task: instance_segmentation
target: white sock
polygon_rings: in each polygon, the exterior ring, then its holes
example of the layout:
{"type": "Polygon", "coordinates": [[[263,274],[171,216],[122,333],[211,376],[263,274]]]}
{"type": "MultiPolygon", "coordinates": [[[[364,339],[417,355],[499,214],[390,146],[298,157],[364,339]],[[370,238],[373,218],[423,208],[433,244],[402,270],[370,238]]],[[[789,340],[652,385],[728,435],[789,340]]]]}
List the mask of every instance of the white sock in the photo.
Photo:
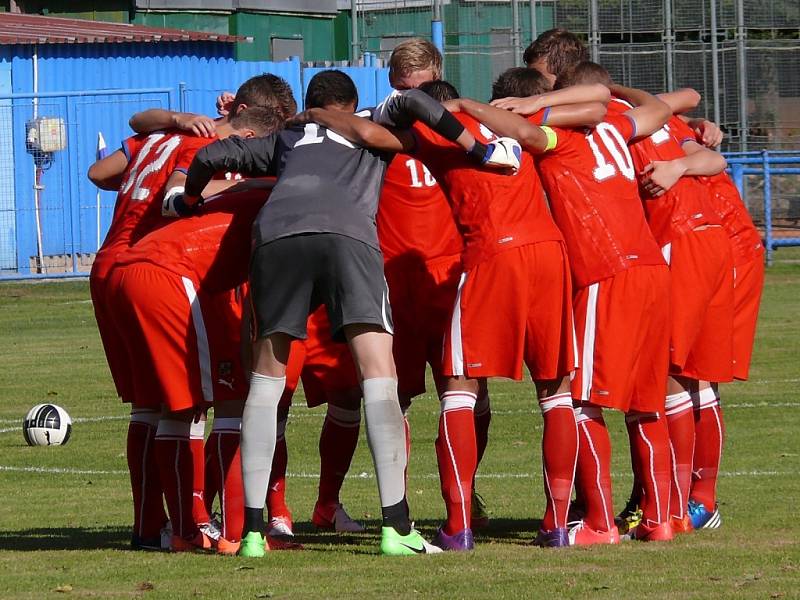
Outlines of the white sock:
{"type": "Polygon", "coordinates": [[[397,380],[393,378],[372,378],[363,381],[364,408],[368,442],[374,462],[382,507],[394,506],[405,498],[405,479],[406,457],[404,420],[400,407],[397,390],[397,380]]]}
{"type": "Polygon", "coordinates": [[[284,389],[286,377],[278,378],[252,373],[249,391],[242,417],[241,442],[241,458],[245,504],[246,508],[264,508],[277,436],[277,413],[278,405],[284,389]]]}

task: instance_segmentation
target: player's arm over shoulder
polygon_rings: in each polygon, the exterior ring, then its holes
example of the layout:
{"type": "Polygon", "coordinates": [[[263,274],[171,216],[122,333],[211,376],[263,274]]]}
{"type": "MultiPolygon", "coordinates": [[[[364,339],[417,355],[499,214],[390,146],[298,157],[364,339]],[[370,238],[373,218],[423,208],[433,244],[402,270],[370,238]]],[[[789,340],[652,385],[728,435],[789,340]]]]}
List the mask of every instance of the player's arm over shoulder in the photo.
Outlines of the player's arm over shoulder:
{"type": "Polygon", "coordinates": [[[215,121],[204,115],[178,112],[162,109],[150,109],[133,114],[129,121],[129,125],[136,133],[149,133],[160,130],[173,128],[189,132],[201,137],[213,137],[215,133],[215,121]]]}
{"type": "Polygon", "coordinates": [[[99,188],[105,190],[114,191],[118,190],[122,182],[122,176],[129,162],[128,156],[121,150],[117,150],[108,156],[97,161],[91,165],[87,173],[87,177],[99,188]]]}
{"type": "Polygon", "coordinates": [[[386,152],[407,152],[414,147],[414,139],[410,132],[382,126],[371,120],[368,113],[351,113],[343,111],[320,108],[311,108],[299,114],[287,121],[287,125],[297,125],[315,123],[333,131],[358,146],[386,152]]]}
{"type": "Polygon", "coordinates": [[[611,90],[614,95],[632,104],[633,108],[625,112],[635,125],[634,138],[647,137],[662,127],[673,114],[668,105],[652,95],[642,90],[616,85],[611,85],[611,90]]]}
{"type": "Polygon", "coordinates": [[[110,191],[118,191],[122,183],[122,177],[131,159],[140,150],[147,139],[147,135],[136,135],[125,139],[118,150],[92,164],[87,172],[87,176],[98,188],[110,191]]]}
{"type": "Polygon", "coordinates": [[[452,110],[465,112],[473,117],[500,136],[513,138],[518,141],[521,146],[530,152],[541,153],[547,150],[550,145],[547,130],[534,124],[517,114],[466,98],[447,101],[446,106],[452,110]]]}
{"type": "Polygon", "coordinates": [[[200,197],[201,193],[216,172],[223,171],[231,171],[246,176],[267,176],[275,174],[278,133],[263,137],[246,139],[236,136],[217,141],[202,148],[195,155],[188,170],[185,191],[189,204],[200,197]]]}

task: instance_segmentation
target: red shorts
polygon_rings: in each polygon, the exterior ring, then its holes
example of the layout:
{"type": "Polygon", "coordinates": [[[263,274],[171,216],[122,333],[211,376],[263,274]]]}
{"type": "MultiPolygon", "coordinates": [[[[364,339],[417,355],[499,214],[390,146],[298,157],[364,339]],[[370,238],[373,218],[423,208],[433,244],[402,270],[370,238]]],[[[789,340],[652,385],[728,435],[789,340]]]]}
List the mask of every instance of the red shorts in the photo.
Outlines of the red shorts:
{"type": "Polygon", "coordinates": [[[281,402],[288,405],[300,379],[302,383],[308,407],[315,407],[326,403],[340,393],[359,387],[360,382],[347,344],[335,342],[332,338],[330,324],[325,307],[322,306],[309,316],[307,327],[308,336],[306,340],[293,340],[290,351],[285,391],[281,402]]]}
{"type": "Polygon", "coordinates": [[[764,260],[762,256],[734,268],[734,288],[733,292],[734,304],[733,337],[733,375],[735,379],[744,380],[748,378],[749,370],[764,279],[764,260]]]}
{"type": "Polygon", "coordinates": [[[721,227],[712,226],[707,228],[689,232],[674,240],[669,251],[672,281],[671,292],[672,325],[670,351],[671,374],[714,382],[724,382],[733,380],[733,269],[729,239],[721,227]]]}
{"type": "Polygon", "coordinates": [[[401,396],[409,398],[425,393],[426,364],[430,364],[434,374],[442,374],[442,350],[445,333],[452,313],[461,272],[460,254],[431,260],[426,263],[403,263],[396,261],[387,265],[385,271],[390,297],[394,327],[393,352],[398,378],[398,390],[401,396]]]}
{"type": "Polygon", "coordinates": [[[579,367],[572,381],[572,398],[621,411],[659,412],[663,415],[669,362],[670,274],[667,266],[641,266],[631,268],[616,275],[576,291],[574,298],[575,325],[579,351],[579,367]]]}
{"type": "Polygon", "coordinates": [[[534,380],[553,380],[569,374],[576,366],[569,266],[563,244],[557,241],[544,241],[505,250],[485,260],[461,275],[457,296],[449,327],[445,335],[443,370],[445,375],[464,375],[471,378],[503,377],[522,380],[522,363],[527,365],[534,380]]]}
{"type": "Polygon", "coordinates": [[[107,361],[115,386],[117,394],[124,402],[133,402],[134,392],[131,370],[132,360],[129,355],[124,341],[126,336],[118,328],[114,321],[115,306],[111,300],[111,292],[115,281],[113,269],[106,277],[100,277],[93,274],[90,278],[90,292],[97,324],[107,361]]]}
{"type": "Polygon", "coordinates": [[[114,290],[115,323],[126,333],[125,341],[129,355],[135,359],[131,362],[134,390],[134,401],[141,406],[166,406],[171,412],[206,406],[210,403],[244,399],[247,394],[247,379],[241,364],[241,330],[242,300],[238,290],[210,295],[197,291],[193,281],[148,264],[135,264],[116,268],[114,273],[118,280],[114,290]]]}

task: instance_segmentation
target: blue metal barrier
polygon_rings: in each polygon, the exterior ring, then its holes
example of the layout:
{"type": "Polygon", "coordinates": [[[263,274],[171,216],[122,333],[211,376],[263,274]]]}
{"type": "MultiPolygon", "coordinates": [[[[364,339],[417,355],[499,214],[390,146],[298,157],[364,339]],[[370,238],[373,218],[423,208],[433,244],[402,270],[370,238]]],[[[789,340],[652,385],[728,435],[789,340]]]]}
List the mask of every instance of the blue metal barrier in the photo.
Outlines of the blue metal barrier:
{"type": "Polygon", "coordinates": [[[754,175],[763,177],[764,237],[767,264],[771,265],[774,251],[780,247],[800,246],[800,237],[775,237],[772,219],[773,210],[772,181],[773,176],[793,175],[800,176],[800,154],[796,151],[769,151],[765,150],[760,152],[739,152],[725,153],[728,163],[732,178],[743,199],[746,199],[745,175],[754,175]],[[787,167],[773,165],[797,165],[787,167]]]}
{"type": "MultiPolygon", "coordinates": [[[[110,151],[116,150],[121,140],[130,135],[128,119],[135,112],[154,107],[168,108],[209,114],[213,112],[215,97],[223,90],[233,91],[247,78],[265,72],[278,74],[289,82],[300,107],[308,80],[321,69],[302,68],[298,59],[278,63],[232,61],[228,59],[187,65],[182,68],[158,70],[161,80],[172,74],[175,80],[170,86],[156,87],[96,89],[93,84],[83,90],[45,91],[37,93],[0,94],[0,253],[0,280],[85,277],[95,253],[106,234],[112,217],[116,194],[98,190],[86,177],[87,169],[96,159],[98,133],[102,133],[110,151]],[[37,172],[26,146],[26,126],[35,113],[34,103],[40,116],[60,118],[65,125],[66,148],[54,154],[49,170],[37,172]],[[37,207],[34,189],[41,185],[37,207]]],[[[340,68],[353,78],[358,88],[361,106],[373,106],[389,94],[388,69],[377,67],[377,55],[365,55],[365,61],[369,66],[340,68]]],[[[122,63],[114,73],[134,67],[122,63]]]]}

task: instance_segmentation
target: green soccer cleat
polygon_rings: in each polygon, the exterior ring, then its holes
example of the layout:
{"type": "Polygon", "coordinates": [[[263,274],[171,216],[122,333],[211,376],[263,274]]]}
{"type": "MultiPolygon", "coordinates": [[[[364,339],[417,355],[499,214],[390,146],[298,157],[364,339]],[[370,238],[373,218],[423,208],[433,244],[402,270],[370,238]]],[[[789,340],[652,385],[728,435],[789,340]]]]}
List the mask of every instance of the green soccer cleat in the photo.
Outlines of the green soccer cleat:
{"type": "Polygon", "coordinates": [[[422,537],[418,531],[412,529],[408,535],[401,535],[392,527],[382,527],[382,537],[380,547],[381,554],[389,556],[405,556],[419,554],[432,554],[441,553],[442,549],[430,544],[422,537]]]}
{"type": "Polygon", "coordinates": [[[241,540],[241,544],[238,551],[238,556],[253,558],[261,558],[265,556],[266,552],[265,539],[260,533],[251,531],[241,540]]]}

